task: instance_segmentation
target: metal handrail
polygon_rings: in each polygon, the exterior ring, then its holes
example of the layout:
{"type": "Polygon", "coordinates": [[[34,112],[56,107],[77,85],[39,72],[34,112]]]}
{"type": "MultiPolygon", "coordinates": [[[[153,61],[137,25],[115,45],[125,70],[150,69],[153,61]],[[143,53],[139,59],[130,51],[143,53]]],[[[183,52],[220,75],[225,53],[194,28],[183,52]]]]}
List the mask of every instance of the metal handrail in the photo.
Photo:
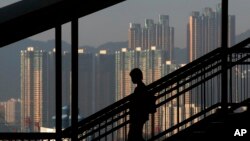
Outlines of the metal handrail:
{"type": "MultiPolygon", "coordinates": [[[[216,67],[220,66],[220,64],[222,49],[223,48],[218,48],[203,56],[181,68],[150,84],[147,87],[149,93],[154,94],[175,83],[182,80],[186,76],[191,74],[203,68],[207,68],[210,65],[216,61],[217,61],[218,64],[214,66],[215,69],[216,67]]],[[[133,95],[130,95],[126,97],[103,109],[94,114],[79,122],[79,132],[84,131],[93,126],[97,125],[111,117],[113,115],[128,109],[129,103],[132,97],[131,96],[133,95]]],[[[199,85],[205,81],[207,81],[213,77],[221,73],[220,69],[219,71],[215,73],[208,77],[202,81],[192,86],[191,85],[189,89],[188,88],[184,91],[158,104],[157,107],[159,107],[163,104],[168,102],[184,93],[190,89],[199,85]]],[[[231,54],[240,50],[242,51],[246,51],[245,47],[250,43],[250,38],[249,38],[245,40],[228,49],[228,53],[231,54]]],[[[204,74],[205,73],[210,71],[213,67],[212,67],[207,69],[207,71],[203,71],[199,74],[191,79],[189,81],[191,81],[197,77],[204,74]]],[[[63,131],[64,135],[69,135],[70,130],[71,126],[63,131]]],[[[229,64],[228,68],[234,67],[233,66],[242,61],[248,59],[246,58],[242,60],[238,60],[238,62],[230,65],[229,64]]],[[[166,90],[165,94],[159,95],[157,98],[159,99],[171,91],[171,89],[167,91],[166,90]]],[[[188,81],[186,81],[185,83],[181,84],[184,85],[188,83],[188,81]]],[[[103,128],[99,128],[99,131],[100,130],[105,127],[101,127],[103,128]]],[[[176,88],[172,88],[173,91],[176,88]]],[[[125,123],[124,126],[126,125],[125,123]]]]}

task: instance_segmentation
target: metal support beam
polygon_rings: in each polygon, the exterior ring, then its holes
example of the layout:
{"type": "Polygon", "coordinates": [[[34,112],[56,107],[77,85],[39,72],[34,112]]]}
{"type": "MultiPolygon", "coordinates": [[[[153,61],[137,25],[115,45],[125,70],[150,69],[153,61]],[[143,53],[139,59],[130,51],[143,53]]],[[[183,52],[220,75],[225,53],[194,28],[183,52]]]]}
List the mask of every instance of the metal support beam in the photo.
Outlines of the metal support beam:
{"type": "Polygon", "coordinates": [[[73,17],[81,18],[82,17],[93,13],[114,5],[126,0],[23,0],[18,2],[17,2],[5,7],[0,8],[0,40],[0,48],[15,42],[29,37],[35,35],[39,33],[53,28],[59,23],[62,25],[72,21],[73,17]]]}
{"type": "Polygon", "coordinates": [[[228,78],[227,65],[228,59],[227,61],[228,44],[228,0],[221,0],[222,6],[222,22],[221,26],[222,30],[221,39],[222,39],[221,43],[222,51],[223,58],[222,59],[222,71],[221,84],[222,88],[221,90],[221,94],[222,110],[225,111],[226,111],[227,107],[227,103],[228,89],[228,78]]]}
{"type": "Polygon", "coordinates": [[[55,65],[56,63],[55,70],[55,74],[56,79],[55,83],[56,89],[56,135],[57,133],[56,139],[57,141],[61,141],[62,137],[62,45],[61,40],[62,42],[62,36],[61,25],[57,25],[55,29],[55,44],[56,48],[55,55],[55,65]]]}
{"type": "Polygon", "coordinates": [[[71,114],[72,120],[71,118],[72,128],[72,141],[76,141],[78,136],[78,25],[78,18],[76,18],[71,22],[72,42],[72,51],[71,49],[72,55],[72,60],[71,58],[72,64],[72,81],[71,86],[72,90],[71,95],[71,114]]]}

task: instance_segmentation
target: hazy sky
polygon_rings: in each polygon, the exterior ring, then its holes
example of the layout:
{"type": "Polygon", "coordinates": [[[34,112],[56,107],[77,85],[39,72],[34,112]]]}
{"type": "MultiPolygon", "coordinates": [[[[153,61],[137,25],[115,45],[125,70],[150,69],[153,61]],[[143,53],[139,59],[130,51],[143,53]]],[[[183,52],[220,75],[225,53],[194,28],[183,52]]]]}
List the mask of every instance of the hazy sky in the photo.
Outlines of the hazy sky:
{"type": "MultiPolygon", "coordinates": [[[[157,23],[159,14],[165,14],[170,16],[170,25],[175,27],[175,43],[177,47],[184,47],[186,43],[186,26],[188,19],[188,17],[192,11],[202,11],[203,7],[208,7],[215,8],[216,6],[221,0],[127,0],[127,1],[87,16],[79,20],[80,24],[80,33],[79,45],[88,45],[97,46],[106,42],[111,41],[115,42],[118,41],[126,41],[127,37],[129,22],[138,23],[144,24],[144,20],[147,18],[154,19],[157,23]]],[[[250,11],[249,7],[250,3],[250,0],[229,0],[229,13],[235,15],[236,15],[236,30],[237,34],[241,33],[245,31],[250,28],[250,11]]],[[[54,31],[50,30],[45,32],[38,35],[33,36],[32,39],[39,40],[47,40],[54,39],[54,31]]],[[[70,42],[70,24],[63,25],[63,40],[70,42]]],[[[9,3],[11,3],[18,0],[0,0],[0,7],[9,3]]]]}

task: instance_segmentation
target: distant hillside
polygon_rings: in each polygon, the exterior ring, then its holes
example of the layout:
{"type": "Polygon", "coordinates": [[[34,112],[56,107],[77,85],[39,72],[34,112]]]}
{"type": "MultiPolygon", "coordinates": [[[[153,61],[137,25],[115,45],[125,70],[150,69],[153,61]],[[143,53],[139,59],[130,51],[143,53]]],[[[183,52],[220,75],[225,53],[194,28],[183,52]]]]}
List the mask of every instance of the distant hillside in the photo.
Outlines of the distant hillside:
{"type": "Polygon", "coordinates": [[[99,47],[96,48],[99,50],[108,50],[108,52],[113,53],[117,52],[115,51],[120,51],[122,47],[123,48],[127,48],[128,46],[128,42],[126,41],[122,42],[108,42],[99,46],[99,47]]]}

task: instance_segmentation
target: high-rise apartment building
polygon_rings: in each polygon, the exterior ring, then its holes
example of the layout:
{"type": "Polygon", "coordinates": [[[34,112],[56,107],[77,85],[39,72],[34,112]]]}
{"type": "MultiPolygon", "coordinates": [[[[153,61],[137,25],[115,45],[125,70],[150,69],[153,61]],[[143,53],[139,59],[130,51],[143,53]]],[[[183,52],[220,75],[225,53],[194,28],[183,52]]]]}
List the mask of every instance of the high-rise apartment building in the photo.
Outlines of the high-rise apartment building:
{"type": "Polygon", "coordinates": [[[135,50],[137,47],[141,47],[141,50],[150,50],[151,46],[155,46],[157,50],[162,50],[166,52],[166,56],[168,60],[172,60],[173,59],[174,39],[174,28],[169,26],[169,16],[167,15],[159,15],[159,19],[158,23],[155,23],[153,19],[145,19],[145,22],[144,27],[141,27],[140,24],[136,24],[130,23],[130,25],[128,35],[129,49],[135,50]]]}
{"type": "MultiPolygon", "coordinates": [[[[162,76],[162,65],[165,61],[165,58],[166,52],[156,48],[156,46],[153,46],[149,49],[144,50],[140,47],[138,47],[134,50],[128,50],[124,48],[120,51],[116,52],[116,100],[119,100],[129,95],[134,92],[135,85],[132,82],[129,74],[132,69],[135,68],[139,68],[142,70],[143,76],[143,82],[147,85],[161,78],[162,76]]],[[[161,123],[162,112],[160,108],[154,115],[155,127],[155,131],[157,131],[161,126],[162,121],[161,123]]],[[[119,138],[121,138],[125,136],[126,135],[125,131],[121,130],[118,134],[119,138]]],[[[147,122],[145,126],[145,129],[151,125],[151,122],[147,122]]]]}
{"type": "Polygon", "coordinates": [[[47,57],[47,63],[48,65],[47,70],[48,72],[45,81],[42,82],[47,84],[47,93],[43,93],[47,95],[43,97],[44,104],[47,104],[43,106],[43,120],[44,122],[42,124],[43,127],[53,127],[52,116],[56,114],[56,102],[56,93],[55,78],[56,73],[55,68],[55,49],[51,50],[53,51],[45,52],[48,54],[47,57]]]}
{"type": "MultiPolygon", "coordinates": [[[[94,55],[89,53],[84,52],[84,49],[79,49],[78,51],[79,63],[78,84],[78,105],[79,115],[83,116],[84,117],[88,116],[93,113],[94,113],[94,82],[93,77],[94,73],[94,65],[93,58],[94,60],[94,55]]],[[[62,57],[63,60],[62,65],[62,104],[65,105],[71,105],[71,86],[72,82],[71,59],[71,53],[66,51],[64,51],[62,57]]],[[[69,111],[71,114],[71,108],[70,106],[70,111],[69,111]]]]}
{"type": "Polygon", "coordinates": [[[228,46],[231,47],[236,44],[236,16],[234,15],[229,15],[228,20],[229,21],[228,24],[228,46]]]}
{"type": "Polygon", "coordinates": [[[17,127],[19,126],[20,128],[20,100],[19,100],[12,98],[10,99],[9,100],[5,102],[5,122],[10,125],[16,125],[17,127]]]}
{"type": "Polygon", "coordinates": [[[155,46],[156,36],[155,32],[156,28],[155,29],[156,25],[157,24],[155,24],[153,19],[145,19],[145,26],[144,33],[145,31],[144,36],[145,34],[147,35],[142,37],[143,42],[145,42],[145,46],[141,46],[142,48],[142,50],[149,49],[150,49],[151,46],[155,46]]]}
{"type": "Polygon", "coordinates": [[[167,52],[167,60],[169,60],[173,61],[173,57],[174,43],[174,28],[169,26],[169,16],[167,15],[159,15],[159,22],[160,23],[156,24],[156,44],[157,49],[159,49],[163,50],[167,52]]]}
{"type": "MultiPolygon", "coordinates": [[[[215,10],[211,8],[207,7],[203,9],[203,12],[194,11],[189,18],[189,20],[187,26],[187,38],[188,58],[189,62],[191,62],[198,58],[219,47],[221,47],[221,32],[222,24],[221,20],[222,16],[221,10],[221,6],[222,5],[218,4],[215,10]]],[[[234,46],[235,42],[235,16],[233,15],[229,15],[228,18],[228,47],[234,46]]],[[[216,88],[218,88],[218,83],[220,83],[216,80],[212,79],[204,86],[209,88],[212,87],[215,89],[208,89],[208,93],[212,93],[216,95],[218,93],[216,88]]],[[[192,102],[196,101],[202,97],[198,93],[198,89],[200,88],[195,88],[190,91],[190,98],[192,102]]],[[[217,98],[209,95],[206,99],[206,105],[209,106],[213,101],[217,101],[219,99],[217,98]]],[[[199,101],[197,101],[195,106],[199,107],[203,104],[199,101]]]]}
{"type": "Polygon", "coordinates": [[[67,51],[63,51],[62,58],[62,105],[70,105],[70,101],[71,101],[70,97],[71,91],[71,76],[70,78],[71,72],[71,53],[67,51]]]}
{"type": "MultiPolygon", "coordinates": [[[[83,49],[79,49],[78,53],[79,57],[79,64],[78,83],[78,100],[79,114],[83,116],[84,117],[86,117],[94,113],[95,111],[95,104],[98,104],[93,100],[95,100],[94,83],[94,55],[89,53],[84,52],[84,50],[83,49]]],[[[71,78],[70,76],[70,80],[71,82],[71,78]]]]}
{"type": "MultiPolygon", "coordinates": [[[[202,13],[197,11],[193,11],[189,19],[187,26],[187,43],[189,62],[191,62],[196,59],[209,52],[221,46],[221,5],[218,5],[214,11],[213,9],[208,7],[204,8],[202,13]]],[[[228,46],[230,47],[234,45],[235,43],[235,16],[233,15],[229,15],[228,20],[228,46]]]]}
{"type": "Polygon", "coordinates": [[[27,131],[36,132],[40,130],[40,127],[52,127],[52,116],[55,115],[55,50],[48,52],[34,48],[35,47],[29,47],[25,50],[21,50],[21,131],[27,131]]]}
{"type": "Polygon", "coordinates": [[[27,50],[22,50],[21,53],[21,131],[27,132],[38,132],[40,128],[44,121],[43,120],[44,115],[43,110],[45,104],[46,106],[47,102],[45,99],[47,99],[47,84],[43,82],[47,82],[47,68],[48,66],[47,55],[44,51],[40,50],[37,50],[33,47],[28,47],[27,50]]]}
{"type": "MultiPolygon", "coordinates": [[[[55,50],[48,52],[36,49],[33,47],[28,47],[27,50],[21,51],[21,125],[22,131],[38,132],[41,127],[54,127],[54,123],[52,118],[55,114],[55,50]]],[[[88,53],[83,49],[78,49],[79,59],[79,87],[78,99],[79,115],[85,117],[86,117],[111,104],[115,101],[115,54],[110,54],[105,50],[101,50],[98,54],[88,53]]],[[[71,52],[64,52],[62,55],[62,105],[71,105],[71,52]]]]}
{"type": "Polygon", "coordinates": [[[141,69],[143,73],[143,81],[147,84],[149,84],[156,80],[160,79],[161,77],[161,66],[165,59],[166,52],[165,54],[165,52],[161,50],[157,50],[155,46],[152,46],[151,49],[144,50],[143,51],[141,47],[138,47],[134,50],[128,50],[124,48],[120,51],[116,52],[116,82],[116,100],[119,100],[127,96],[132,93],[133,93],[135,87],[133,83],[132,85],[131,79],[129,74],[132,69],[137,67],[141,69]]]}
{"type": "Polygon", "coordinates": [[[128,39],[129,39],[128,41],[128,45],[129,49],[133,49],[137,47],[141,46],[141,39],[142,35],[141,37],[142,32],[141,30],[141,26],[140,24],[130,23],[128,33],[128,39]]]}
{"type": "MultiPolygon", "coordinates": [[[[78,89],[78,99],[79,115],[86,117],[111,104],[116,101],[115,100],[115,59],[114,55],[108,53],[107,50],[102,50],[96,54],[92,53],[88,53],[83,49],[78,49],[79,60],[78,89]]],[[[63,105],[71,105],[71,53],[66,51],[63,55],[63,105]]]]}
{"type": "Polygon", "coordinates": [[[149,84],[157,80],[175,70],[183,66],[184,65],[176,65],[165,59],[166,53],[165,51],[158,49],[154,46],[153,45],[150,49],[144,50],[143,51],[141,47],[138,47],[134,50],[127,50],[126,48],[122,48],[121,51],[117,51],[115,54],[115,73],[116,81],[115,85],[116,91],[116,101],[121,99],[133,93],[135,87],[131,80],[130,76],[129,75],[130,71],[134,68],[140,68],[143,74],[143,81],[145,84],[149,84]]]}
{"type": "Polygon", "coordinates": [[[128,51],[127,48],[122,48],[122,50],[115,53],[115,63],[116,71],[115,69],[116,80],[115,85],[116,101],[121,99],[127,96],[133,92],[134,87],[131,82],[131,79],[129,75],[130,71],[134,68],[135,64],[134,57],[134,50],[128,51]]]}
{"type": "Polygon", "coordinates": [[[115,102],[115,55],[113,54],[109,54],[107,50],[100,50],[95,56],[95,73],[94,77],[95,83],[95,102],[96,108],[95,106],[95,111],[98,111],[110,105],[115,102]]]}
{"type": "Polygon", "coordinates": [[[201,18],[199,12],[195,11],[196,12],[192,12],[192,16],[189,17],[188,27],[187,32],[188,32],[187,36],[187,40],[188,44],[187,44],[189,56],[189,60],[190,62],[197,58],[201,56],[201,48],[202,50],[201,41],[201,18]]]}

